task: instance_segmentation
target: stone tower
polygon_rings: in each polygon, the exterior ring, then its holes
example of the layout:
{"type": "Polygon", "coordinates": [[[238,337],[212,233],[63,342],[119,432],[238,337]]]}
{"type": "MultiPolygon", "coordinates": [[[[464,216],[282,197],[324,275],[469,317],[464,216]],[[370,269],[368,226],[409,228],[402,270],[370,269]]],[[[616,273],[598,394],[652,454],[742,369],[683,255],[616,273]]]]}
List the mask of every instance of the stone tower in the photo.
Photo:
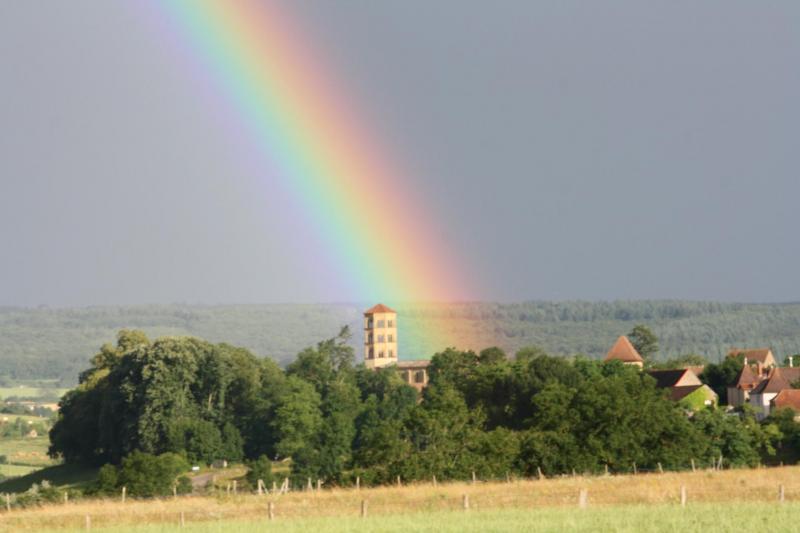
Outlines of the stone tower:
{"type": "Polygon", "coordinates": [[[365,350],[364,354],[365,366],[369,368],[377,368],[397,364],[398,360],[397,339],[397,312],[382,304],[377,304],[364,312],[365,350]]]}

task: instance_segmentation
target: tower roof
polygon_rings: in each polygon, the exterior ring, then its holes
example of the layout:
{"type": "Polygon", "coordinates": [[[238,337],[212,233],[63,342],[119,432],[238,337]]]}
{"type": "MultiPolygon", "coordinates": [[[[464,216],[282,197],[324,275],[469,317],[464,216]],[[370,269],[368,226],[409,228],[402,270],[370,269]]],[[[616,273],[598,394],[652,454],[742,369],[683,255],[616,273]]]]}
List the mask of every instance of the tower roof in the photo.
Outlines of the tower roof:
{"type": "Polygon", "coordinates": [[[639,354],[626,336],[620,336],[609,351],[604,361],[617,360],[625,362],[643,362],[643,358],[639,354]]]}
{"type": "Polygon", "coordinates": [[[380,303],[368,309],[363,313],[366,315],[370,314],[383,313],[396,313],[396,311],[381,303],[380,303]]]}

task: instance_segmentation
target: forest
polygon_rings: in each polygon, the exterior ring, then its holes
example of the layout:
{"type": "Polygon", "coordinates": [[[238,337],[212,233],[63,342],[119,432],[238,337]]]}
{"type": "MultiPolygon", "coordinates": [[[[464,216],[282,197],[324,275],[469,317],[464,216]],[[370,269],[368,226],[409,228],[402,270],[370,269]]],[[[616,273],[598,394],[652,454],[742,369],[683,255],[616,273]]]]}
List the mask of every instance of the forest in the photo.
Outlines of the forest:
{"type": "MultiPolygon", "coordinates": [[[[477,350],[496,345],[511,354],[526,346],[539,346],[551,355],[602,357],[617,337],[638,323],[647,324],[661,340],[657,358],[666,359],[689,354],[699,354],[711,361],[719,361],[731,347],[771,347],[780,361],[788,354],[800,353],[800,304],[748,304],[678,301],[574,302],[483,303],[398,305],[401,355],[407,359],[428,358],[445,347],[428,345],[411,333],[424,321],[460,340],[456,348],[477,350]]],[[[302,305],[298,304],[205,306],[201,305],[175,305],[49,309],[0,308],[0,383],[39,379],[57,380],[64,386],[74,386],[80,373],[89,363],[89,354],[121,329],[140,329],[152,337],[171,335],[200,337],[213,342],[229,342],[275,360],[281,366],[287,365],[303,347],[336,334],[341,324],[348,324],[353,331],[360,331],[361,312],[374,302],[359,304],[302,305]]],[[[349,342],[352,347],[359,347],[361,339],[354,336],[349,342]]]]}
{"type": "Polygon", "coordinates": [[[656,388],[654,380],[634,367],[582,358],[554,357],[537,348],[522,348],[511,358],[498,347],[477,352],[448,349],[432,356],[429,385],[421,393],[403,383],[392,367],[376,371],[357,365],[346,326],[339,335],[302,350],[283,370],[273,359],[257,357],[246,349],[192,338],[161,338],[151,341],[142,331],[120,331],[116,345],[105,344],[81,376],[79,385],[63,397],[58,419],[51,430],[51,455],[76,464],[103,465],[101,480],[112,491],[117,476],[144,470],[148,457],[171,464],[207,464],[222,459],[264,466],[260,479],[269,478],[269,461],[291,458],[291,478],[300,485],[308,478],[321,479],[330,485],[350,485],[357,475],[364,483],[381,484],[395,480],[466,479],[474,472],[483,479],[518,476],[555,475],[576,471],[586,473],[689,469],[691,464],[731,467],[797,461],[800,429],[791,412],[778,411],[760,423],[748,409],[733,417],[720,409],[707,408],[690,414],[656,388]]]}

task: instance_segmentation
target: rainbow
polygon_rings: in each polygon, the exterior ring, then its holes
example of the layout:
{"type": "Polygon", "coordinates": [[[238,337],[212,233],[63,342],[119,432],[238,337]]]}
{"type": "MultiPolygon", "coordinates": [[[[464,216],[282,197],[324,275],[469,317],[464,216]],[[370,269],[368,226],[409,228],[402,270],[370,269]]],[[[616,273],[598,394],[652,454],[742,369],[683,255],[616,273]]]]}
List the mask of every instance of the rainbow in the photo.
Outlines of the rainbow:
{"type": "MultiPolygon", "coordinates": [[[[253,0],[169,0],[150,4],[166,18],[163,27],[188,44],[191,51],[251,135],[252,140],[297,204],[328,250],[317,252],[316,260],[331,262],[354,301],[394,305],[417,301],[455,301],[472,297],[462,277],[465,265],[455,260],[447,244],[434,239],[436,225],[424,203],[409,186],[384,145],[359,121],[359,115],[326,67],[327,63],[310,44],[308,35],[285,9],[272,2],[253,0]]],[[[424,338],[424,346],[435,349],[457,344],[445,331],[401,332],[424,338]]]]}

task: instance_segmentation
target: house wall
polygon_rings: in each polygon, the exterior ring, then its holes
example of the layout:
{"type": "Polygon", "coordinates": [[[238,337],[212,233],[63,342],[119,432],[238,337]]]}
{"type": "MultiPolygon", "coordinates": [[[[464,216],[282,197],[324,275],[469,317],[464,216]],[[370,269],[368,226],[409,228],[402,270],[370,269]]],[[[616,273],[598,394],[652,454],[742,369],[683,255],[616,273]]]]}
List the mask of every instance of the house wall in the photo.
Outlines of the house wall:
{"type": "Polygon", "coordinates": [[[364,359],[366,368],[376,368],[396,364],[398,360],[397,325],[397,313],[375,313],[364,316],[364,359]]]}

